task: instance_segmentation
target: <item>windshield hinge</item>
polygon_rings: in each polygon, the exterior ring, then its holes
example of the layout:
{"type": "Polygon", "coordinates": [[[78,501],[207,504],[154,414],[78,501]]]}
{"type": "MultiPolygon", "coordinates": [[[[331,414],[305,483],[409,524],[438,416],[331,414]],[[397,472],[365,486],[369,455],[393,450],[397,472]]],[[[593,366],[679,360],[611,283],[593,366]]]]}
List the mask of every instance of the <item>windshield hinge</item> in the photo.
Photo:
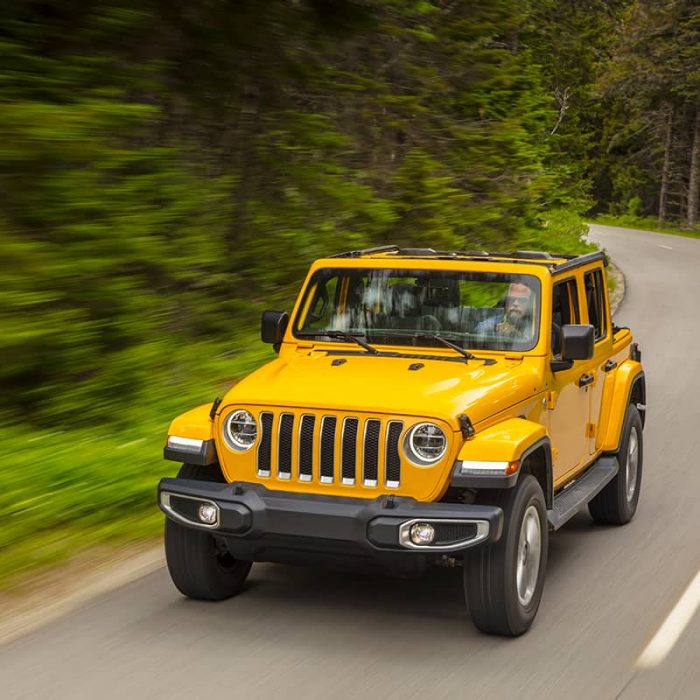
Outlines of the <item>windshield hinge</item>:
{"type": "Polygon", "coordinates": [[[215,418],[217,411],[219,407],[222,402],[222,398],[218,397],[214,400],[209,415],[210,419],[213,421],[215,418]]]}
{"type": "Polygon", "coordinates": [[[475,434],[475,430],[471,421],[469,417],[465,414],[459,414],[458,419],[461,431],[465,440],[471,439],[475,434]]]}

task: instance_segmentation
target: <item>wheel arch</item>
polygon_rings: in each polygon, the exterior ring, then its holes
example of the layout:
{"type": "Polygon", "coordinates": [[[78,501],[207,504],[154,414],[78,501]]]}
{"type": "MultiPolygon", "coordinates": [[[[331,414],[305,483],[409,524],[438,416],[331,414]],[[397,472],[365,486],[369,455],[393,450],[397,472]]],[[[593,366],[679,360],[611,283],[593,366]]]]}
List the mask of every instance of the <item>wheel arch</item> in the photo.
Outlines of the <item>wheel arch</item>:
{"type": "Polygon", "coordinates": [[[536,478],[543,492],[547,509],[551,509],[553,498],[553,478],[551,444],[549,437],[543,437],[525,450],[520,459],[521,465],[518,475],[519,479],[523,474],[531,474],[536,478]]]}
{"type": "Polygon", "coordinates": [[[510,418],[480,432],[473,438],[465,442],[459,453],[452,473],[451,486],[460,488],[479,489],[507,489],[516,485],[521,474],[532,474],[540,484],[544,495],[547,508],[551,508],[553,492],[551,441],[543,425],[524,418],[510,418]],[[462,470],[463,462],[488,462],[517,464],[517,470],[512,473],[497,475],[479,475],[465,474],[462,470]]]}
{"type": "Polygon", "coordinates": [[[168,437],[163,453],[164,459],[184,463],[196,464],[204,466],[211,465],[218,465],[218,458],[214,434],[213,414],[217,405],[203,404],[176,417],[171,423],[167,433],[168,437]],[[182,445],[183,440],[190,443],[182,445]],[[176,442],[171,444],[171,437],[176,442]]]}
{"type": "Polygon", "coordinates": [[[618,450],[622,434],[625,415],[629,405],[634,403],[640,411],[643,428],[645,424],[646,388],[645,375],[640,363],[632,360],[627,360],[621,364],[615,372],[614,387],[610,401],[609,406],[604,406],[601,416],[601,422],[605,430],[605,435],[601,447],[603,452],[614,452],[618,450]]]}

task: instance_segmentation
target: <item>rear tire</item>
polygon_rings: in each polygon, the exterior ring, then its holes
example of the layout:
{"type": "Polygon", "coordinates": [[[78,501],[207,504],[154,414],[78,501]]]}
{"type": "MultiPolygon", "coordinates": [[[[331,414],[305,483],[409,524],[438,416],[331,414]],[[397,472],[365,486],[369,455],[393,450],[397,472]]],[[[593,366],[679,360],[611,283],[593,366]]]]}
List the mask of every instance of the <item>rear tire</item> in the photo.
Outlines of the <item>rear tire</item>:
{"type": "MultiPolygon", "coordinates": [[[[222,600],[236,595],[243,587],[252,566],[252,562],[237,560],[228,552],[224,538],[214,536],[210,532],[186,527],[166,518],[165,527],[165,551],[167,566],[173,583],[182,594],[188,597],[201,600],[222,600]]],[[[179,478],[224,482],[218,466],[204,466],[184,464],[178,475],[179,478]]]]}
{"type": "Polygon", "coordinates": [[[521,476],[516,487],[499,491],[491,503],[504,509],[504,526],[501,539],[495,543],[467,550],[463,566],[465,595],[474,625],[483,632],[509,636],[519,636],[529,629],[536,615],[542,595],[547,560],[548,534],[545,499],[541,487],[534,476],[527,474],[521,476]]]}
{"type": "Polygon", "coordinates": [[[643,427],[639,412],[635,404],[629,404],[625,416],[620,447],[616,454],[619,464],[618,474],[612,479],[600,493],[589,502],[588,507],[591,515],[597,523],[620,525],[625,524],[632,519],[636,511],[639,499],[642,474],[643,454],[643,427]]]}

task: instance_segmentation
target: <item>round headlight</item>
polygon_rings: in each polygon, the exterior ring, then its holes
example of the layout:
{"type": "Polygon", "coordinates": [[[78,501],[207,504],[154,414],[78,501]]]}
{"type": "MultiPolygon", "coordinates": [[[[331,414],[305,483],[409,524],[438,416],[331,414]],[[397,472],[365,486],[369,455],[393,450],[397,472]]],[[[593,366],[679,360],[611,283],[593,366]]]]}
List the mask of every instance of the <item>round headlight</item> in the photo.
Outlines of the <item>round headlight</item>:
{"type": "Polygon", "coordinates": [[[224,422],[223,431],[224,438],[228,447],[235,451],[242,452],[249,450],[255,442],[257,437],[257,425],[254,416],[249,412],[245,410],[237,410],[228,416],[224,422]]]}
{"type": "Polygon", "coordinates": [[[443,458],[447,449],[447,438],[443,430],[438,426],[432,423],[420,423],[412,428],[407,434],[404,443],[404,448],[410,460],[419,465],[425,466],[434,464],[443,458]]]}

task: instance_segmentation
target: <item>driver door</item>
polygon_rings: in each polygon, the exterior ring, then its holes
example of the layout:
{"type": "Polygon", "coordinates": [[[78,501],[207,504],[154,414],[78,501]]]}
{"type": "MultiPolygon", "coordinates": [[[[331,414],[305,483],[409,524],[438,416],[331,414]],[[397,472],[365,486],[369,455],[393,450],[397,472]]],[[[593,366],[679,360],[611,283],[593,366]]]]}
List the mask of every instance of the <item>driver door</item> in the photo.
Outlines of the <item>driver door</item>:
{"type": "MultiPolygon", "coordinates": [[[[553,471],[555,485],[577,469],[588,452],[586,429],[589,416],[589,402],[588,387],[579,387],[579,379],[581,375],[580,361],[575,361],[572,367],[555,372],[549,371],[549,385],[550,389],[548,397],[549,417],[549,433],[552,445],[553,471]]],[[[581,323],[579,299],[579,290],[580,282],[577,275],[555,281],[553,288],[552,309],[552,337],[551,360],[561,359],[561,329],[563,325],[581,323]]]]}

